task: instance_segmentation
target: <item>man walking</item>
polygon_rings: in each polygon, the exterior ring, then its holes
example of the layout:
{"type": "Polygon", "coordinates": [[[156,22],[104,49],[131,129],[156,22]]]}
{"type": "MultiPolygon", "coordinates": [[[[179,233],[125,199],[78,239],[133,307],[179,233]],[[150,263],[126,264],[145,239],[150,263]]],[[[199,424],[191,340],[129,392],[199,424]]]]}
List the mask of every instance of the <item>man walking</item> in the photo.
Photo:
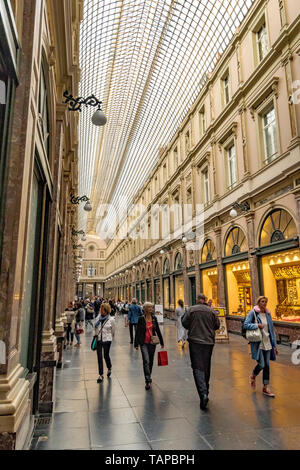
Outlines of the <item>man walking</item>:
{"type": "Polygon", "coordinates": [[[128,317],[129,324],[130,338],[130,344],[133,344],[133,327],[134,329],[136,334],[138,319],[143,313],[141,307],[137,305],[137,299],[133,297],[132,302],[129,306],[128,317]]]}
{"type": "Polygon", "coordinates": [[[189,308],[182,320],[182,324],[188,331],[188,338],[191,362],[195,382],[200,399],[200,407],[202,410],[206,409],[208,401],[210,372],[211,366],[211,358],[215,341],[215,332],[220,326],[220,322],[214,310],[206,304],[206,298],[204,294],[197,295],[197,304],[189,308]]]}

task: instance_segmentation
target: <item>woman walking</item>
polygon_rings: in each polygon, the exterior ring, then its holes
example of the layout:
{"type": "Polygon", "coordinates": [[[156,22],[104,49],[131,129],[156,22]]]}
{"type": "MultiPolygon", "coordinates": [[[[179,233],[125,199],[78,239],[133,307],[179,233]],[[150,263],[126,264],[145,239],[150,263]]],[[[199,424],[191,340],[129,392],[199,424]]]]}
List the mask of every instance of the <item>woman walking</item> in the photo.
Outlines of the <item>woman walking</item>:
{"type": "Polygon", "coordinates": [[[162,349],[164,345],[163,339],[156,316],[153,313],[153,304],[149,302],[145,302],[143,309],[144,314],[139,317],[135,336],[134,345],[137,350],[140,345],[142,355],[145,380],[145,389],[149,391],[152,381],[151,376],[153,365],[154,356],[156,348],[156,344],[160,343],[162,349]]]}
{"type": "Polygon", "coordinates": [[[259,328],[261,332],[261,341],[255,342],[250,342],[252,358],[258,362],[250,377],[250,385],[254,391],[256,387],[256,378],[261,371],[263,371],[263,394],[269,397],[275,397],[274,393],[271,392],[268,386],[270,379],[270,373],[269,360],[276,360],[276,355],[278,355],[275,331],[270,311],[266,308],[268,300],[265,296],[260,296],[257,301],[257,305],[250,311],[245,320],[244,325],[244,330],[254,330],[259,328]]]}
{"type": "Polygon", "coordinates": [[[107,377],[111,377],[111,371],[112,367],[111,360],[109,354],[110,349],[112,341],[114,337],[115,331],[115,319],[110,315],[111,311],[111,306],[107,303],[102,303],[100,309],[100,315],[97,317],[95,325],[95,333],[98,337],[97,346],[97,351],[98,365],[99,375],[97,383],[101,383],[104,377],[103,374],[103,354],[105,360],[108,371],[107,372],[107,377]]]}
{"type": "Polygon", "coordinates": [[[178,302],[178,306],[175,310],[175,314],[177,317],[177,340],[179,344],[180,340],[182,343],[182,349],[184,349],[184,346],[187,339],[187,331],[183,326],[181,320],[185,313],[183,300],[179,299],[178,302]]]}

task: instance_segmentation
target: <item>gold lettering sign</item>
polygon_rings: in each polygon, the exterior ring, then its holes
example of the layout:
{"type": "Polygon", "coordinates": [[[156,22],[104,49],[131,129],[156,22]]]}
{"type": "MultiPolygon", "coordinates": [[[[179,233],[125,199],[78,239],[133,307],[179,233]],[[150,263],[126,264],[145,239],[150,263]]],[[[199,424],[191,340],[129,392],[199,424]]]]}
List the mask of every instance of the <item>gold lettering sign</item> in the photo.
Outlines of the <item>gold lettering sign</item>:
{"type": "Polygon", "coordinates": [[[291,267],[286,267],[276,268],[274,274],[275,279],[279,280],[280,279],[290,279],[300,277],[300,266],[289,266],[291,267]]]}

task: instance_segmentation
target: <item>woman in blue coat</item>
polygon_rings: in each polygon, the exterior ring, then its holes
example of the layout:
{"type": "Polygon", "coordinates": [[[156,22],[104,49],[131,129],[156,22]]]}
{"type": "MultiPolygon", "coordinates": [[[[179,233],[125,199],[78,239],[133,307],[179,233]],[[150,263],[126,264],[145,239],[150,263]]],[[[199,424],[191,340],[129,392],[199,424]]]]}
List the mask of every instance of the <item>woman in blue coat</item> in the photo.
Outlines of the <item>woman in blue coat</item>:
{"type": "Polygon", "coordinates": [[[256,383],[255,385],[256,376],[263,370],[263,394],[269,397],[275,397],[274,393],[271,392],[268,386],[270,378],[270,369],[269,364],[270,360],[276,360],[276,355],[278,355],[277,345],[273,322],[270,311],[266,308],[268,300],[265,296],[260,296],[257,301],[257,305],[250,311],[245,320],[244,325],[244,330],[253,330],[260,328],[262,336],[262,341],[258,342],[250,342],[252,358],[258,362],[250,377],[250,383],[253,390],[255,390],[256,383]]]}

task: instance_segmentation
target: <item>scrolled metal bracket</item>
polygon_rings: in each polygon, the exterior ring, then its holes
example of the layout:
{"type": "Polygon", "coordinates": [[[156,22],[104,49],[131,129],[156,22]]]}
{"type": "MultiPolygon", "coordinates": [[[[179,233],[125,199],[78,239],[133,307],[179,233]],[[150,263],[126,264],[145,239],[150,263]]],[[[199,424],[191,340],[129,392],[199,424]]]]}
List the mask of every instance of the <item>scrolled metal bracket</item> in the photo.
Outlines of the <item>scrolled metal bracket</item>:
{"type": "Polygon", "coordinates": [[[90,96],[86,98],[80,97],[76,98],[66,90],[63,94],[66,103],[70,104],[68,109],[71,111],[77,111],[82,112],[81,107],[82,105],[95,107],[97,106],[101,111],[101,107],[102,101],[100,101],[93,95],[90,96]]]}

